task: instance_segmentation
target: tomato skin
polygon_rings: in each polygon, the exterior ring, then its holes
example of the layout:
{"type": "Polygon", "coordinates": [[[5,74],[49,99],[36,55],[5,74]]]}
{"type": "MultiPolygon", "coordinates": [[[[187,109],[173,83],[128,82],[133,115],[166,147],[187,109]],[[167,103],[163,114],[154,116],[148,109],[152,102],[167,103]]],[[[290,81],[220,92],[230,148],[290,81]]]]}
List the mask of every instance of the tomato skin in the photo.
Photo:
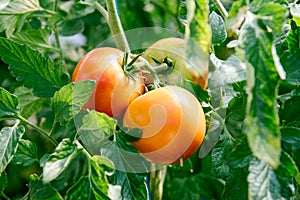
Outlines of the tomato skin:
{"type": "Polygon", "coordinates": [[[206,89],[208,80],[208,58],[204,55],[198,55],[200,54],[204,54],[204,51],[199,53],[196,55],[201,62],[197,64],[200,66],[192,66],[185,58],[185,49],[186,44],[185,40],[180,38],[170,37],[171,38],[166,38],[159,40],[154,43],[148,48],[145,51],[142,56],[151,64],[154,65],[155,61],[151,58],[155,58],[158,62],[163,62],[164,58],[167,57],[174,61],[175,61],[175,66],[173,72],[168,75],[168,80],[167,84],[176,85],[182,85],[183,78],[190,80],[197,84],[201,85],[202,89],[206,89]]]}
{"type": "Polygon", "coordinates": [[[123,120],[123,126],[130,128],[140,128],[143,134],[142,138],[132,144],[148,161],[160,164],[171,164],[180,162],[180,158],[184,160],[190,157],[199,147],[203,141],[206,130],[205,116],[201,106],[196,97],[183,88],[175,86],[166,86],[148,92],[132,101],[125,112],[123,120]]]}
{"type": "Polygon", "coordinates": [[[114,48],[107,47],[97,48],[87,53],[78,63],[73,73],[72,80],[74,82],[84,80],[96,80],[96,85],[90,98],[83,108],[91,110],[94,109],[99,112],[103,112],[112,117],[119,119],[122,117],[129,103],[134,99],[144,92],[144,83],[143,79],[139,78],[137,80],[133,80],[127,77],[124,73],[122,66],[124,52],[114,48]]]}

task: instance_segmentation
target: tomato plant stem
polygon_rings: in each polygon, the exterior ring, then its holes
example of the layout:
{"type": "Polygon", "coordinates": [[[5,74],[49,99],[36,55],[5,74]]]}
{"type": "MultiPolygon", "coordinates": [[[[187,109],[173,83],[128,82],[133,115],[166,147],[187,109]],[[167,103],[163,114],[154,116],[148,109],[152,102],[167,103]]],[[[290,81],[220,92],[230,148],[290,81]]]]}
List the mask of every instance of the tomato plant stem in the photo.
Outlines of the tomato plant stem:
{"type": "Polygon", "coordinates": [[[58,142],[45,131],[31,122],[19,115],[18,118],[24,123],[35,129],[35,130],[46,138],[55,146],[59,145],[58,144],[58,142]]]}
{"type": "MultiPolygon", "coordinates": [[[[57,47],[59,55],[60,57],[61,63],[64,67],[65,63],[63,53],[61,47],[60,41],[59,38],[59,34],[57,29],[57,25],[55,21],[53,24],[53,32],[55,39],[56,49],[57,47]]],[[[53,13],[56,13],[58,6],[58,0],[55,0],[53,4],[53,13]]]]}
{"type": "Polygon", "coordinates": [[[222,16],[223,18],[227,18],[228,17],[228,13],[227,11],[220,0],[212,0],[213,3],[216,7],[222,16]]]}
{"type": "Polygon", "coordinates": [[[108,20],[108,13],[106,9],[99,3],[96,1],[95,3],[95,7],[102,15],[105,19],[107,22],[108,20]]]}
{"type": "Polygon", "coordinates": [[[152,171],[150,175],[150,190],[152,199],[154,199],[161,200],[163,195],[163,188],[165,177],[166,177],[167,167],[163,167],[163,168],[156,170],[152,171]]]}
{"type": "Polygon", "coordinates": [[[106,0],[106,3],[108,12],[108,16],[107,20],[111,31],[112,33],[118,49],[129,53],[130,51],[129,45],[124,32],[119,16],[117,10],[115,0],[106,0]]]}

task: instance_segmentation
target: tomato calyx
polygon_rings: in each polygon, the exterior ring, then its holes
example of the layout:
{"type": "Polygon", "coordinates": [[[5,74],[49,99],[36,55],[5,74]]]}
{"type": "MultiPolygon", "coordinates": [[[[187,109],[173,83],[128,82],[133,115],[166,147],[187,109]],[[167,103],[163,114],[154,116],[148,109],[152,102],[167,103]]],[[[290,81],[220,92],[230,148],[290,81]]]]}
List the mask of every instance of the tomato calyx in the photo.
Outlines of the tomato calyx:
{"type": "Polygon", "coordinates": [[[154,67],[156,68],[156,72],[159,74],[169,74],[173,71],[175,67],[176,61],[172,61],[174,60],[168,57],[169,56],[164,57],[164,58],[162,62],[158,60],[152,56],[150,56],[151,58],[158,66],[154,67]]]}
{"type": "Polygon", "coordinates": [[[139,74],[146,73],[146,71],[140,69],[138,63],[138,59],[140,58],[141,54],[130,56],[130,54],[129,53],[125,53],[123,59],[122,64],[122,68],[126,76],[131,79],[135,81],[140,78],[144,78],[145,77],[139,74]],[[131,61],[129,62],[130,57],[132,57],[131,61]]]}

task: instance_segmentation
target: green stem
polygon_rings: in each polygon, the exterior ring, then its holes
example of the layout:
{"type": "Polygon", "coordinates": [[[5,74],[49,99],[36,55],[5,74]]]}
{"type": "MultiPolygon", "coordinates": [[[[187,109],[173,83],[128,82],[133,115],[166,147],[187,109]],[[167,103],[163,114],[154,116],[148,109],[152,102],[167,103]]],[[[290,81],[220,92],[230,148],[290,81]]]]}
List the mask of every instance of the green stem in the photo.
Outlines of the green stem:
{"type": "Polygon", "coordinates": [[[146,68],[146,69],[151,75],[153,79],[153,83],[155,88],[159,87],[160,80],[154,67],[152,67],[150,63],[145,59],[142,57],[138,58],[141,60],[139,64],[140,65],[146,68]]]}
{"type": "Polygon", "coordinates": [[[108,20],[108,13],[104,7],[99,3],[96,1],[95,3],[95,7],[102,15],[105,19],[107,22],[108,20]]]}
{"type": "MultiPolygon", "coordinates": [[[[53,26],[53,30],[55,39],[56,47],[58,50],[58,54],[59,52],[60,59],[62,63],[61,63],[64,67],[65,63],[65,62],[63,54],[61,47],[60,41],[59,38],[59,34],[58,32],[56,23],[54,23],[53,26]]],[[[54,0],[53,9],[53,13],[56,13],[58,6],[58,0],[54,0]]]]}
{"type": "Polygon", "coordinates": [[[129,44],[128,43],[119,17],[117,12],[115,0],[106,0],[106,4],[108,12],[108,17],[107,19],[110,29],[112,33],[118,49],[119,49],[128,53],[130,52],[129,44]]]}
{"type": "Polygon", "coordinates": [[[212,0],[212,1],[217,8],[220,13],[224,19],[228,17],[228,12],[227,11],[220,0],[212,0]]]}
{"type": "Polygon", "coordinates": [[[161,200],[163,195],[163,187],[166,175],[167,169],[167,167],[163,167],[163,168],[156,170],[155,170],[150,173],[150,190],[152,199],[161,200]]]}
{"type": "Polygon", "coordinates": [[[58,144],[58,142],[53,138],[45,131],[36,125],[32,123],[26,119],[19,115],[18,118],[24,123],[30,126],[35,129],[35,130],[46,138],[55,146],[59,145],[58,144]]]}

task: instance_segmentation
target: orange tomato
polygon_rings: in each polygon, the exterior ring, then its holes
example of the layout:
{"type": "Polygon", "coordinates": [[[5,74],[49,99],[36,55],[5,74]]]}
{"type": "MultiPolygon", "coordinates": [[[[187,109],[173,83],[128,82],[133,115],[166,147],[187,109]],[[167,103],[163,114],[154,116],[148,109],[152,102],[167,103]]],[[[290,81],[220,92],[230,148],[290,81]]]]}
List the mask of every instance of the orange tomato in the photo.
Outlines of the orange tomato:
{"type": "Polygon", "coordinates": [[[142,138],[132,144],[148,161],[160,164],[169,164],[178,163],[181,159],[184,160],[190,157],[200,146],[204,138],[206,130],[205,116],[202,108],[195,96],[185,89],[177,86],[166,86],[148,92],[132,101],[125,112],[123,120],[123,126],[129,128],[140,128],[142,131],[142,138]]]}
{"type": "Polygon", "coordinates": [[[84,80],[96,80],[96,85],[90,98],[83,108],[86,109],[95,109],[96,111],[105,113],[110,116],[118,119],[122,117],[127,107],[131,101],[141,95],[144,91],[144,82],[142,78],[136,78],[136,80],[131,79],[126,76],[121,66],[123,61],[124,52],[115,48],[105,47],[101,47],[93,50],[87,53],[78,63],[73,73],[72,80],[74,82],[84,80]]]}

